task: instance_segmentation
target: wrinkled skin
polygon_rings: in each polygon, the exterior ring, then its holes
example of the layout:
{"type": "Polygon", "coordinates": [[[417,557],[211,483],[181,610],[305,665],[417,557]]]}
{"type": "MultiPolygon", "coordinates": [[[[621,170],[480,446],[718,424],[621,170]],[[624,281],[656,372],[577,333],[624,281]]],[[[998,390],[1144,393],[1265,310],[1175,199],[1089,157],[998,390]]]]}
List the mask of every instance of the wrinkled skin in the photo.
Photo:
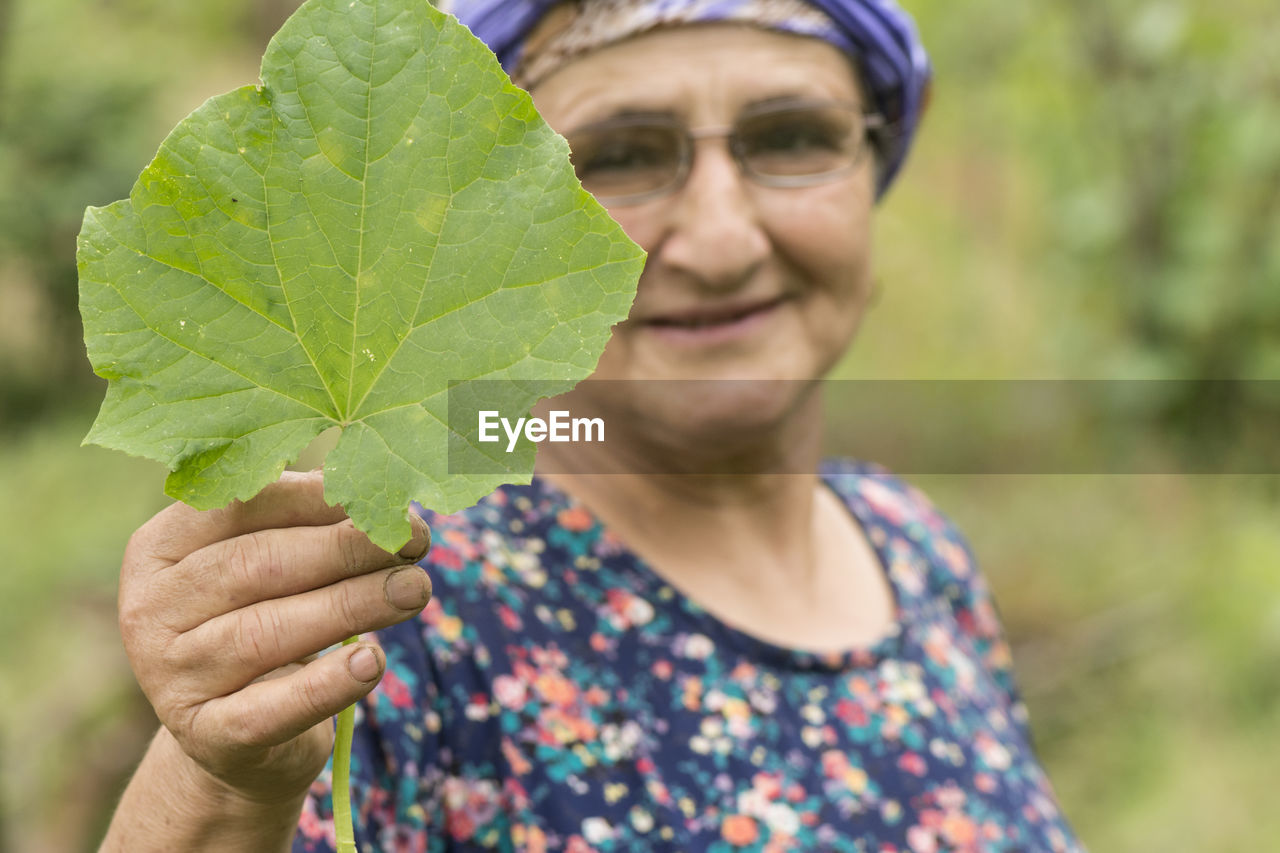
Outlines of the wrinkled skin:
{"type": "Polygon", "coordinates": [[[204,513],[176,503],[135,532],[125,552],[119,595],[120,627],[136,677],[164,727],[199,768],[237,795],[260,802],[297,798],[321,771],[332,748],[332,716],[373,689],[385,664],[380,648],[368,643],[319,657],[316,653],[347,637],[385,627],[415,616],[429,600],[430,584],[425,571],[409,565],[426,553],[430,539],[425,523],[415,518],[413,539],[396,555],[375,548],[338,509],[324,504],[320,474],[288,474],[251,501],[204,513]],[[353,674],[347,662],[362,649],[375,656],[372,668],[353,674]],[[402,593],[393,604],[391,590],[402,593]]]}

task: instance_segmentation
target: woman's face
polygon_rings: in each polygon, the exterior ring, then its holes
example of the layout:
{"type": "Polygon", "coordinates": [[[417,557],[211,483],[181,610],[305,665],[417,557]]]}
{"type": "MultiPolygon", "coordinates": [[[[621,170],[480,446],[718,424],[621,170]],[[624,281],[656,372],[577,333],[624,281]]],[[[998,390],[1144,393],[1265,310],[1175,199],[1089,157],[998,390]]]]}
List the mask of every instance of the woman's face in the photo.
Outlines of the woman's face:
{"type": "MultiPolygon", "coordinates": [[[[873,159],[868,150],[856,169],[829,182],[807,187],[766,187],[742,176],[723,137],[697,140],[687,182],[673,194],[633,205],[612,205],[608,211],[649,255],[629,319],[616,326],[593,379],[812,379],[822,376],[844,352],[865,309],[869,290],[870,215],[874,196],[873,159]]],[[[691,129],[728,127],[747,108],[766,101],[797,98],[858,102],[862,99],[850,63],[837,49],[819,40],[733,25],[713,24],[660,30],[584,55],[540,82],[532,91],[537,108],[552,127],[568,136],[577,128],[629,112],[670,114],[691,129]]]]}

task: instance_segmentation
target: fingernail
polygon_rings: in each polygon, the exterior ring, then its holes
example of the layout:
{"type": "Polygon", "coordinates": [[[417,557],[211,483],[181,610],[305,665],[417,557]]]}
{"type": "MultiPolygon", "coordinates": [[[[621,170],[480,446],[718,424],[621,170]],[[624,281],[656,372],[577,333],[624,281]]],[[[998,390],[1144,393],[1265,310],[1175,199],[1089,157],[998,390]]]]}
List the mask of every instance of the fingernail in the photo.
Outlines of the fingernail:
{"type": "Polygon", "coordinates": [[[424,606],[429,599],[430,592],[429,579],[424,571],[415,567],[400,569],[387,577],[384,589],[386,599],[392,606],[402,610],[415,610],[424,606]]]}
{"type": "Polygon", "coordinates": [[[348,667],[351,674],[357,681],[364,682],[372,681],[379,675],[381,668],[379,661],[375,653],[369,647],[360,647],[348,657],[348,667]]]}

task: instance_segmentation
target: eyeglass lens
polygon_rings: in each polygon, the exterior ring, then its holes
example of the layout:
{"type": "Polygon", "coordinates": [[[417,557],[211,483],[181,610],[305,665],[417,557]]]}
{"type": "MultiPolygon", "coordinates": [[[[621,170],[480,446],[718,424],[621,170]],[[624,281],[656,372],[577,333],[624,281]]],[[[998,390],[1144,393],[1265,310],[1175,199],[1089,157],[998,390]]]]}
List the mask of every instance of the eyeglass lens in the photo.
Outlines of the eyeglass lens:
{"type": "MultiPolygon", "coordinates": [[[[863,116],[855,108],[843,104],[809,103],[764,107],[741,115],[729,133],[731,151],[747,174],[764,184],[793,185],[812,183],[843,173],[855,164],[860,153],[864,127],[863,116]]],[[[569,135],[573,163],[584,188],[601,198],[627,200],[660,194],[679,187],[692,161],[694,137],[722,134],[694,134],[673,118],[659,117],[625,117],[592,125],[569,135]]]]}

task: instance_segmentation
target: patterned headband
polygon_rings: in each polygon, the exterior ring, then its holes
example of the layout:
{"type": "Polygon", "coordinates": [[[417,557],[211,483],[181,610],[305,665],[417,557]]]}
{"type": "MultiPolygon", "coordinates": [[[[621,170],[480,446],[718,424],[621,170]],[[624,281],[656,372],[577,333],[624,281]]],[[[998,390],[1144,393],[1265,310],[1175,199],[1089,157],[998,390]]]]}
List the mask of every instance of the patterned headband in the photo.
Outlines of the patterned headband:
{"type": "Polygon", "coordinates": [[[572,59],[597,49],[658,28],[712,21],[743,22],[767,29],[773,29],[832,40],[839,37],[838,27],[824,13],[802,0],[691,0],[680,3],[655,4],[650,0],[582,0],[561,3],[551,9],[523,44],[511,77],[520,86],[529,89],[572,59]]]}
{"type": "Polygon", "coordinates": [[[892,0],[567,0],[441,0],[439,7],[454,14],[493,50],[502,64],[527,89],[572,58],[658,27],[720,21],[733,21],[823,39],[855,59],[874,106],[889,122],[889,130],[876,140],[881,159],[877,193],[882,197],[904,162],[927,98],[931,75],[930,64],[910,16],[892,0]],[[527,40],[548,14],[559,16],[532,46],[527,40]]]}

